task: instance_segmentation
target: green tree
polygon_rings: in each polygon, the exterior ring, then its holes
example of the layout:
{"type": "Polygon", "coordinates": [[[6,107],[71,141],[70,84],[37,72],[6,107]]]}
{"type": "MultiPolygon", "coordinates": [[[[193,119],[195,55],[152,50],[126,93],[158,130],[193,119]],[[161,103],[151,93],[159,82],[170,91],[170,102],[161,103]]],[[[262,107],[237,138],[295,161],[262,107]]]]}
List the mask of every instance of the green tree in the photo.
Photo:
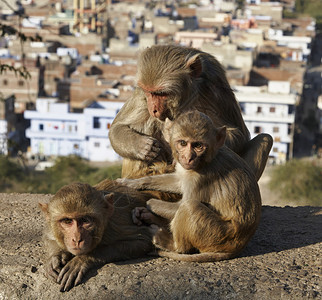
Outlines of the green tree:
{"type": "Polygon", "coordinates": [[[7,157],[3,155],[0,155],[0,189],[1,191],[5,191],[10,188],[14,186],[14,182],[23,180],[24,176],[24,172],[22,168],[17,164],[12,161],[7,157]]]}
{"type": "Polygon", "coordinates": [[[112,179],[120,177],[121,173],[121,166],[117,165],[105,168],[101,168],[91,167],[88,162],[77,156],[70,156],[66,157],[62,157],[58,158],[54,166],[45,170],[44,172],[32,172],[25,180],[22,184],[25,192],[34,193],[47,193],[54,194],[63,186],[75,182],[85,182],[94,185],[107,178],[112,179]]]}
{"type": "Polygon", "coordinates": [[[19,24],[19,28],[18,30],[12,26],[3,24],[0,21],[0,37],[11,36],[16,36],[20,41],[21,48],[22,66],[18,68],[7,64],[0,63],[0,75],[8,71],[14,72],[16,75],[21,77],[27,80],[31,78],[30,74],[25,66],[24,57],[25,57],[25,53],[23,48],[23,44],[27,41],[42,41],[42,39],[37,33],[35,37],[27,36],[20,31],[21,25],[23,18],[28,18],[28,16],[24,14],[24,10],[16,10],[12,7],[8,1],[4,0],[0,0],[2,2],[10,9],[12,10],[14,14],[18,16],[19,24]]]}

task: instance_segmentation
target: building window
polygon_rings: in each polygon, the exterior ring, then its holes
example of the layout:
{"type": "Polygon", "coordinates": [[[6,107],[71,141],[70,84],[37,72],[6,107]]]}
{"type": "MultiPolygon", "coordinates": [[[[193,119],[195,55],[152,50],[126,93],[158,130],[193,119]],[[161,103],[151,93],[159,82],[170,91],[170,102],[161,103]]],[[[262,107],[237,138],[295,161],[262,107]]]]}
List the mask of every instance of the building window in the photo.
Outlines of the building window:
{"type": "Polygon", "coordinates": [[[280,136],[279,138],[278,136],[274,138],[274,142],[281,142],[280,136]]]}
{"type": "Polygon", "coordinates": [[[262,113],[262,107],[258,106],[257,109],[257,113],[262,113]]]}
{"type": "Polygon", "coordinates": [[[44,125],[43,124],[39,124],[39,130],[42,131],[44,130],[44,125]]]}
{"type": "Polygon", "coordinates": [[[273,127],[273,131],[274,133],[278,133],[279,131],[279,127],[275,126],[277,127],[273,127]]]}
{"type": "MultiPolygon", "coordinates": [[[[292,132],[292,124],[288,124],[288,134],[289,136],[292,132]]],[[[322,120],[321,119],[321,121],[322,121],[322,120]]]]}
{"type": "Polygon", "coordinates": [[[245,103],[239,103],[240,108],[242,113],[245,113],[245,103]]]}
{"type": "Polygon", "coordinates": [[[76,124],[75,127],[75,132],[77,132],[78,128],[76,124]]]}
{"type": "Polygon", "coordinates": [[[289,105],[288,108],[288,114],[293,114],[295,110],[295,106],[293,105],[289,105]]]}
{"type": "Polygon", "coordinates": [[[269,108],[270,113],[275,113],[275,107],[270,107],[270,110],[269,108]]]}
{"type": "Polygon", "coordinates": [[[110,129],[111,125],[110,123],[107,123],[107,129],[110,129]]]}
{"type": "Polygon", "coordinates": [[[277,147],[273,147],[273,152],[276,153],[278,152],[278,148],[277,147]]]}
{"type": "Polygon", "coordinates": [[[94,145],[95,148],[99,148],[100,147],[100,143],[99,142],[95,142],[94,145]]]}
{"type": "Polygon", "coordinates": [[[93,128],[98,129],[100,128],[100,124],[99,119],[98,117],[94,117],[93,122],[93,128]]]}
{"type": "Polygon", "coordinates": [[[18,83],[19,86],[24,86],[24,81],[23,80],[19,80],[18,83]]]}
{"type": "Polygon", "coordinates": [[[73,147],[75,149],[79,149],[79,144],[74,144],[73,147]]]}
{"type": "Polygon", "coordinates": [[[3,82],[4,85],[8,85],[8,80],[6,79],[4,79],[3,82]]]}
{"type": "Polygon", "coordinates": [[[254,133],[258,133],[257,134],[262,132],[262,128],[259,126],[255,126],[254,131],[254,133]]]}

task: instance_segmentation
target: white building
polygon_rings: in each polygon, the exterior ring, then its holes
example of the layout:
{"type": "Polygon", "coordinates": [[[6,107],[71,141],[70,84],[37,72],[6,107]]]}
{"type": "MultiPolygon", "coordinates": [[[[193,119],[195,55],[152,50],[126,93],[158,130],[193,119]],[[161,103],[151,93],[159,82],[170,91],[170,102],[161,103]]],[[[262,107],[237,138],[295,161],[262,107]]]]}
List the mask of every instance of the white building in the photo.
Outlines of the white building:
{"type": "Polygon", "coordinates": [[[124,103],[122,102],[93,102],[91,105],[84,109],[83,113],[70,113],[68,103],[60,103],[55,99],[41,98],[36,101],[36,111],[25,111],[24,115],[25,119],[30,119],[31,123],[30,127],[26,131],[26,135],[30,140],[31,154],[49,156],[65,156],[73,154],[77,155],[90,161],[116,161],[121,159],[114,151],[111,146],[108,136],[110,126],[116,115],[124,103]]]}
{"type": "Polygon", "coordinates": [[[295,111],[296,95],[290,93],[290,83],[286,82],[270,81],[268,87],[263,87],[241,86],[235,87],[235,94],[241,108],[244,119],[252,138],[253,138],[260,133],[267,133],[271,135],[274,141],[272,149],[269,156],[271,161],[275,163],[282,163],[292,156],[293,129],[295,117],[295,111]]]}
{"type": "Polygon", "coordinates": [[[270,28],[268,31],[268,39],[275,41],[276,41],[277,46],[285,47],[289,48],[290,55],[290,59],[294,61],[306,61],[311,52],[311,45],[312,39],[311,37],[303,36],[284,36],[282,31],[270,28]]]}
{"type": "Polygon", "coordinates": [[[13,138],[17,131],[16,130],[16,118],[14,109],[15,103],[15,98],[13,95],[8,97],[2,101],[0,101],[0,155],[8,155],[9,150],[8,147],[8,139],[13,138]]]}
{"type": "Polygon", "coordinates": [[[8,154],[7,141],[7,121],[5,120],[0,119],[0,155],[6,155],[8,154]]]}

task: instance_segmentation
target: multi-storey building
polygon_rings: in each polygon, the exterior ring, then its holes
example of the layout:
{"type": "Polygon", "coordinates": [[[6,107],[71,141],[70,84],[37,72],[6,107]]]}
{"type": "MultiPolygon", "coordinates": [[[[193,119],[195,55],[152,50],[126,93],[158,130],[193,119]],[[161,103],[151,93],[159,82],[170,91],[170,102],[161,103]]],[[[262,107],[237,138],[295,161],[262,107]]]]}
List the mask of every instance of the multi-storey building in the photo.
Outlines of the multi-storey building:
{"type": "Polygon", "coordinates": [[[71,113],[69,110],[69,103],[58,103],[56,99],[41,98],[36,101],[36,111],[25,111],[24,117],[31,120],[31,126],[26,130],[26,135],[30,140],[30,154],[55,157],[58,156],[65,156],[74,154],[91,161],[116,161],[121,158],[115,153],[110,144],[108,136],[109,128],[117,113],[123,105],[123,102],[94,102],[84,109],[82,113],[71,113]]]}
{"type": "Polygon", "coordinates": [[[9,151],[8,146],[8,138],[13,137],[15,131],[16,117],[14,112],[15,98],[13,95],[9,97],[0,101],[0,155],[7,155],[9,151]]]}
{"type": "Polygon", "coordinates": [[[235,94],[241,108],[244,120],[250,132],[252,138],[253,138],[260,133],[267,133],[271,135],[274,141],[272,149],[269,156],[272,163],[282,163],[292,157],[293,129],[294,125],[296,96],[295,94],[290,94],[290,83],[286,82],[270,81],[267,87],[237,86],[235,94]]]}

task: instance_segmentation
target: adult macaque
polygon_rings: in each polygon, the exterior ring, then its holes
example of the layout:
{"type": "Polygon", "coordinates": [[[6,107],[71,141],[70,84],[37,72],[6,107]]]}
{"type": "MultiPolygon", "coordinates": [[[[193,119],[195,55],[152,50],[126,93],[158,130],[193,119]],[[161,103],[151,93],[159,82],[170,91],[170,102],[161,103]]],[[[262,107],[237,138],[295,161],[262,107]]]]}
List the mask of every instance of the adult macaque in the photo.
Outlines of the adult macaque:
{"type": "Polygon", "coordinates": [[[174,171],[172,160],[171,151],[162,134],[162,128],[165,119],[175,120],[182,112],[195,108],[209,116],[216,127],[227,126],[226,145],[238,154],[243,154],[246,158],[248,163],[258,179],[265,167],[271,145],[270,136],[260,134],[252,144],[248,147],[249,134],[242,117],[240,108],[226,78],[224,70],[218,61],[212,56],[204,52],[195,49],[172,45],[157,45],[143,51],[138,59],[137,87],[131,99],[126,102],[116,117],[110,129],[109,136],[112,145],[115,151],[124,158],[123,162],[122,177],[135,178],[149,175],[160,174],[174,171]]]}
{"type": "Polygon", "coordinates": [[[138,226],[133,224],[131,214],[133,208],[137,206],[143,206],[149,196],[131,189],[118,186],[114,182],[104,181],[95,188],[87,184],[75,183],[62,187],[55,195],[48,204],[39,204],[46,217],[47,225],[44,236],[44,242],[48,252],[49,258],[45,268],[47,273],[59,283],[62,291],[66,291],[82,282],[86,273],[90,268],[111,262],[140,257],[151,251],[153,228],[146,226],[138,226]],[[101,188],[113,193],[102,192],[101,188]]]}
{"type": "Polygon", "coordinates": [[[182,199],[178,202],[173,203],[151,198],[147,203],[152,214],[145,208],[137,208],[134,212],[134,219],[137,224],[144,223],[155,223],[161,227],[154,238],[154,242],[157,247],[166,251],[159,251],[160,255],[180,260],[193,261],[214,261],[232,258],[240,253],[254,233],[260,220],[261,210],[261,198],[258,186],[254,175],[246,163],[235,153],[224,145],[226,134],[226,127],[216,129],[211,119],[204,114],[197,111],[192,111],[180,115],[167,130],[169,131],[170,143],[174,159],[177,163],[175,173],[144,177],[137,179],[118,179],[119,182],[138,189],[157,190],[182,194],[182,199]],[[170,230],[164,225],[163,218],[170,221],[170,230]],[[162,217],[162,221],[158,221],[155,215],[162,217]]]}

